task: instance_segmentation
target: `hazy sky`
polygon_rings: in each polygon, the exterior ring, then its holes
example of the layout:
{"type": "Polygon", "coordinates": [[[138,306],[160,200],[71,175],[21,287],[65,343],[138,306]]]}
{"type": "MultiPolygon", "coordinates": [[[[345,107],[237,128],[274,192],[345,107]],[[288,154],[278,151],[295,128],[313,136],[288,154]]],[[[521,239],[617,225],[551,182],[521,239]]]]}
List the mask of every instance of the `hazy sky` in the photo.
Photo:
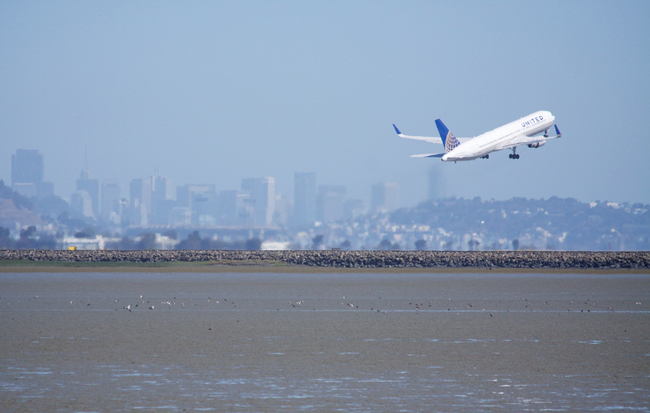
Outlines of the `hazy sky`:
{"type": "Polygon", "coordinates": [[[412,206],[426,197],[426,171],[434,165],[445,180],[444,194],[488,199],[573,197],[583,201],[602,200],[650,203],[650,134],[646,128],[650,109],[650,1],[489,1],[409,2],[353,1],[237,2],[2,1],[0,7],[0,179],[11,182],[11,155],[18,149],[38,149],[45,157],[45,179],[55,182],[55,193],[66,198],[74,190],[86,149],[93,178],[118,178],[127,197],[129,179],[152,175],[156,168],[176,184],[215,183],[218,189],[238,189],[243,177],[274,176],[279,191],[293,197],[293,172],[317,172],[318,184],[346,184],[349,192],[368,202],[371,184],[383,181],[398,182],[400,206],[412,206]],[[391,124],[396,123],[405,134],[437,136],[434,120],[440,117],[456,136],[474,136],[537,110],[551,110],[564,136],[540,149],[520,149],[521,160],[509,160],[507,151],[492,154],[489,160],[455,163],[409,158],[411,154],[439,152],[443,146],[397,138],[391,124]]]}

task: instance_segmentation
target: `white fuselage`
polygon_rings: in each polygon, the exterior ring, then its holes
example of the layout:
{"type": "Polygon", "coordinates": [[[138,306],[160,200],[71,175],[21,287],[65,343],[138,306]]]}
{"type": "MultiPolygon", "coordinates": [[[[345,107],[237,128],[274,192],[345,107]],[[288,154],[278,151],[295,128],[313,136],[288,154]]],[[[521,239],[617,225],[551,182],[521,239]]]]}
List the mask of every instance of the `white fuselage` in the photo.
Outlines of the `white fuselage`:
{"type": "MultiPolygon", "coordinates": [[[[468,161],[483,157],[492,152],[515,147],[520,144],[524,144],[533,136],[547,131],[553,126],[555,119],[553,115],[547,111],[539,111],[515,121],[480,135],[460,145],[442,157],[442,161],[468,161]]],[[[530,139],[530,141],[535,141],[535,139],[530,139]]]]}

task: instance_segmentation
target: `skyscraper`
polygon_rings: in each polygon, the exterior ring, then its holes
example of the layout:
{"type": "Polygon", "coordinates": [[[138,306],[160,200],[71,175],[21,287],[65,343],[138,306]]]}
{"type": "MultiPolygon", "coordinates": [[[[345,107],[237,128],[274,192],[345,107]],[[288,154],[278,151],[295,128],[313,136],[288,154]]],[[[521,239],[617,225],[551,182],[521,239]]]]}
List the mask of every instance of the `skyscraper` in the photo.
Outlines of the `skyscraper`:
{"type": "Polygon", "coordinates": [[[253,224],[260,226],[267,226],[272,224],[275,208],[275,181],[273,177],[266,177],[262,178],[243,178],[241,189],[250,193],[250,201],[253,207],[254,214],[253,216],[254,220],[253,224]]]}
{"type": "Polygon", "coordinates": [[[187,185],[177,187],[177,203],[178,207],[185,208],[191,213],[191,223],[194,225],[216,224],[218,215],[217,195],[214,184],[193,185],[195,184],[185,184],[187,185]]]}
{"type": "Polygon", "coordinates": [[[77,191],[83,191],[87,192],[91,199],[93,215],[98,218],[99,214],[99,183],[97,179],[91,179],[89,169],[86,161],[83,169],[81,170],[80,177],[77,181],[77,186],[76,184],[77,191]]]}
{"type": "Polygon", "coordinates": [[[120,201],[121,190],[118,182],[109,180],[105,180],[102,184],[101,203],[101,218],[107,221],[111,219],[112,215],[115,222],[121,216],[120,201]]]}
{"type": "Polygon", "coordinates": [[[252,224],[254,213],[253,209],[250,204],[250,194],[248,191],[234,190],[223,190],[219,192],[218,201],[218,220],[219,225],[234,226],[248,226],[252,224]]]}
{"type": "Polygon", "coordinates": [[[391,211],[397,208],[397,184],[394,183],[385,182],[372,185],[371,188],[371,212],[374,213],[391,211]]]}
{"type": "Polygon", "coordinates": [[[293,216],[294,224],[299,226],[306,225],[311,225],[316,219],[316,201],[317,195],[316,174],[312,172],[304,173],[295,172],[294,177],[294,212],[293,216]]]}
{"type": "Polygon", "coordinates": [[[152,177],[148,177],[144,178],[133,179],[130,184],[130,218],[129,220],[131,224],[144,226],[148,225],[151,212],[152,188],[152,177]]]}
{"type": "Polygon", "coordinates": [[[164,176],[157,175],[153,177],[153,192],[152,197],[156,201],[172,200],[172,189],[171,180],[164,176]]]}
{"type": "Polygon", "coordinates": [[[337,221],[342,219],[344,210],[343,207],[347,191],[345,186],[333,185],[320,185],[317,201],[317,219],[323,222],[330,222],[337,221]]]}
{"type": "Polygon", "coordinates": [[[73,211],[81,216],[86,217],[93,217],[92,204],[91,197],[86,191],[82,190],[77,191],[72,193],[70,200],[70,207],[73,211]]]}
{"type": "Polygon", "coordinates": [[[440,171],[435,167],[432,166],[427,173],[427,184],[428,182],[427,190],[428,188],[427,199],[429,200],[433,200],[442,198],[444,196],[443,191],[444,178],[440,171]]]}
{"type": "Polygon", "coordinates": [[[153,177],[152,204],[151,222],[155,224],[165,225],[169,224],[171,211],[176,206],[176,202],[172,198],[172,191],[171,180],[164,176],[156,175],[153,177]]]}
{"type": "Polygon", "coordinates": [[[19,183],[30,183],[36,186],[44,180],[44,156],[37,150],[32,150],[18,149],[16,154],[12,155],[12,186],[19,183]]]}
{"type": "Polygon", "coordinates": [[[53,194],[53,184],[50,182],[44,182],[44,156],[37,150],[32,150],[18,149],[16,154],[12,155],[12,188],[23,196],[31,197],[35,196],[42,198],[53,194]]]}

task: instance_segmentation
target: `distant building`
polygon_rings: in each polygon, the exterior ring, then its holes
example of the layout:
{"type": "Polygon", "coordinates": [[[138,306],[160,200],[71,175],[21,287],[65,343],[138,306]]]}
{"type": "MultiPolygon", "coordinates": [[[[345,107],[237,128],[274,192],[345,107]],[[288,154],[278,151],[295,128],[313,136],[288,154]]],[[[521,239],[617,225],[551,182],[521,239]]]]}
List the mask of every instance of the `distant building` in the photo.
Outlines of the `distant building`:
{"type": "Polygon", "coordinates": [[[248,191],[234,190],[224,190],[219,192],[218,201],[218,216],[217,221],[219,225],[230,226],[251,226],[254,212],[250,200],[250,195],[248,191]]]}
{"type": "Polygon", "coordinates": [[[152,194],[151,219],[152,223],[162,225],[169,225],[171,210],[178,205],[173,199],[171,180],[163,176],[155,175],[157,176],[152,177],[152,194]]]}
{"type": "Polygon", "coordinates": [[[316,204],[317,196],[316,173],[302,173],[296,172],[294,175],[294,207],[293,220],[295,225],[300,226],[313,224],[316,219],[316,204]]]}
{"type": "Polygon", "coordinates": [[[217,202],[217,221],[219,225],[224,225],[228,226],[232,225],[236,225],[237,213],[237,190],[223,190],[219,192],[217,202]]]}
{"type": "Polygon", "coordinates": [[[44,182],[44,156],[37,150],[32,150],[18,149],[16,154],[12,155],[12,189],[24,196],[43,198],[53,194],[53,183],[49,182],[44,182]]]}
{"type": "MultiPolygon", "coordinates": [[[[121,192],[120,184],[116,181],[106,180],[102,183],[101,200],[101,209],[100,214],[101,218],[107,221],[111,221],[112,216],[120,217],[122,213],[120,206],[121,192]]],[[[112,221],[116,221],[114,217],[112,221]]]]}
{"type": "Polygon", "coordinates": [[[31,183],[36,185],[44,180],[44,156],[37,150],[32,150],[18,149],[16,154],[12,155],[12,186],[18,183],[31,183]]]}
{"type": "Polygon", "coordinates": [[[366,211],[364,202],[360,199],[350,199],[345,201],[343,205],[343,219],[352,219],[364,214],[366,211]]]}
{"type": "Polygon", "coordinates": [[[37,195],[37,185],[32,183],[15,183],[12,188],[13,190],[21,195],[29,198],[38,196],[37,195]]]}
{"type": "MultiPolygon", "coordinates": [[[[217,222],[218,211],[217,210],[217,196],[214,184],[205,184],[201,185],[191,184],[186,185],[177,187],[177,208],[187,208],[191,214],[191,223],[194,225],[204,225],[208,224],[215,225],[217,222]]],[[[181,211],[174,208],[175,219],[173,219],[176,223],[181,219],[181,211]]]]}
{"type": "Polygon", "coordinates": [[[253,209],[253,219],[252,225],[259,226],[268,226],[272,224],[275,211],[275,181],[273,177],[266,177],[262,178],[247,178],[243,179],[241,189],[250,193],[250,202],[253,209]]]}
{"type": "Polygon", "coordinates": [[[436,167],[431,167],[427,173],[427,200],[434,200],[442,198],[442,178],[439,171],[436,167]]]}
{"type": "Polygon", "coordinates": [[[187,207],[174,207],[170,212],[170,225],[175,226],[189,226],[191,223],[191,210],[187,207]]]}
{"type": "Polygon", "coordinates": [[[320,185],[317,200],[317,219],[322,222],[331,222],[343,219],[343,207],[347,191],[345,186],[329,185],[320,185]]]}
{"type": "Polygon", "coordinates": [[[54,186],[53,182],[43,181],[37,187],[37,197],[40,198],[46,198],[46,197],[54,195],[54,186]]]}
{"type": "Polygon", "coordinates": [[[385,182],[372,185],[371,188],[371,213],[387,212],[397,208],[397,184],[385,182]]]}
{"type": "Polygon", "coordinates": [[[99,183],[97,179],[91,179],[89,171],[86,164],[80,173],[80,177],[77,181],[76,186],[77,191],[84,191],[88,193],[91,199],[93,215],[95,217],[99,217],[99,183]]]}
{"type": "Polygon", "coordinates": [[[292,214],[293,205],[292,201],[281,193],[276,193],[275,200],[275,210],[273,218],[273,222],[277,225],[282,226],[286,226],[289,222],[289,220],[292,214]]]}
{"type": "Polygon", "coordinates": [[[159,176],[157,175],[153,177],[153,199],[156,201],[169,200],[173,199],[172,188],[172,184],[170,179],[164,176],[159,176]]]}
{"type": "Polygon", "coordinates": [[[113,222],[120,223],[124,227],[131,225],[130,201],[126,198],[121,198],[119,202],[119,209],[121,213],[119,216],[119,220],[115,218],[113,222]]]}
{"type": "Polygon", "coordinates": [[[70,207],[72,211],[84,217],[93,217],[92,205],[92,201],[90,195],[86,191],[80,190],[71,194],[70,203],[70,207]]]}
{"type": "Polygon", "coordinates": [[[146,178],[141,178],[133,179],[130,184],[130,190],[129,221],[132,225],[141,226],[148,226],[151,213],[153,183],[151,177],[146,178]]]}
{"type": "Polygon", "coordinates": [[[192,216],[191,221],[193,225],[205,226],[206,225],[216,225],[217,223],[216,217],[217,213],[217,198],[216,191],[214,189],[204,192],[191,192],[191,212],[192,216]]]}

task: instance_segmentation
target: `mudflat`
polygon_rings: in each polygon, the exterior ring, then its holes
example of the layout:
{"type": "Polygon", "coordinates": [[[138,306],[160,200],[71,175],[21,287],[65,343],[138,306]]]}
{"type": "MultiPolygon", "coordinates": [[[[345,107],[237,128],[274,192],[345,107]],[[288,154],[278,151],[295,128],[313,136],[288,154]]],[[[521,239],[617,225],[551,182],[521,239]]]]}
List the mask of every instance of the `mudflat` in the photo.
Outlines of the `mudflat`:
{"type": "Polygon", "coordinates": [[[292,410],[319,411],[543,411],[593,411],[601,408],[650,411],[650,274],[561,273],[500,273],[488,271],[467,273],[400,273],[378,272],[339,273],[257,272],[114,272],[0,273],[0,405],[3,411],[185,411],[197,410],[239,412],[292,410]]]}

